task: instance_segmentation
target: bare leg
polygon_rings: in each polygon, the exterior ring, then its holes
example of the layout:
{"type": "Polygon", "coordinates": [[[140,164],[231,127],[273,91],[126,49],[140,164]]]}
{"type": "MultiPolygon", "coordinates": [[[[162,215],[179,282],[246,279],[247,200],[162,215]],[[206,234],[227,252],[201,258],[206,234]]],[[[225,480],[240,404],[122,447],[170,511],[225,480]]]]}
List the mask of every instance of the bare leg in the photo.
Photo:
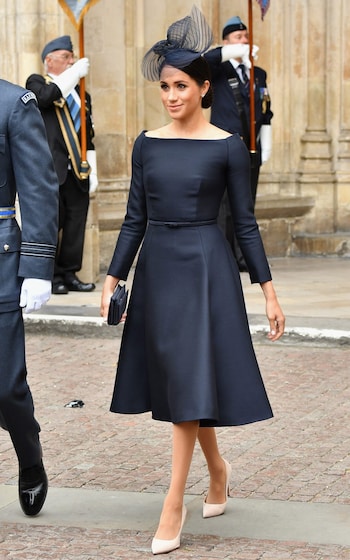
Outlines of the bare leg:
{"type": "Polygon", "coordinates": [[[199,421],[191,421],[173,425],[173,438],[172,469],[171,480],[169,490],[164,502],[159,524],[155,537],[157,539],[170,540],[175,538],[179,532],[181,524],[183,502],[187,478],[193,454],[194,447],[198,433],[199,421]]]}
{"type": "Polygon", "coordinates": [[[225,502],[227,497],[224,493],[226,476],[225,464],[220,454],[218,447],[215,429],[213,428],[199,428],[198,433],[198,440],[206,459],[210,476],[210,484],[208,493],[205,501],[210,504],[220,504],[225,502]]]}

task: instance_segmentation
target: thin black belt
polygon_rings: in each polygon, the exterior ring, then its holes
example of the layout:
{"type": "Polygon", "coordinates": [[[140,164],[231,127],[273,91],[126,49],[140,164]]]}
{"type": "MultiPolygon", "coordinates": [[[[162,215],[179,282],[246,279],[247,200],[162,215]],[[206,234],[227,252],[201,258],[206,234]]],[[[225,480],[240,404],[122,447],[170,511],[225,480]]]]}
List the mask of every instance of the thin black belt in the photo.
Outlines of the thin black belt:
{"type": "Polygon", "coordinates": [[[3,219],[14,218],[16,213],[16,210],[14,206],[9,206],[11,207],[0,207],[0,219],[3,219]]]}
{"type": "Polygon", "coordinates": [[[194,227],[202,226],[213,225],[217,223],[216,219],[209,220],[195,221],[188,222],[168,221],[154,220],[150,219],[149,222],[150,225],[162,226],[166,226],[170,228],[194,227]]]}

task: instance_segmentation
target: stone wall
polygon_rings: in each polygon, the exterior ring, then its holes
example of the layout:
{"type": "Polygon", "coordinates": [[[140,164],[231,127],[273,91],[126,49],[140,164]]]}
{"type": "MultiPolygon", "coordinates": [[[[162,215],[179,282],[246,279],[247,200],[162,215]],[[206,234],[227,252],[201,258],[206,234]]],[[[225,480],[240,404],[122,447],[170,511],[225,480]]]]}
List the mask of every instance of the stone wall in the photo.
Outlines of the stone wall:
{"type": "MultiPolygon", "coordinates": [[[[349,253],[350,225],[350,61],[347,55],[347,39],[350,29],[350,3],[346,0],[273,0],[263,22],[257,2],[253,0],[253,42],[260,46],[258,64],[267,70],[273,113],[273,152],[270,160],[263,166],[259,185],[256,212],[268,255],[336,253],[343,255],[349,253]]],[[[143,81],[139,68],[143,54],[155,41],[164,38],[169,24],[189,13],[194,0],[101,0],[87,12],[85,20],[85,53],[91,64],[86,86],[92,95],[100,185],[92,204],[86,252],[90,256],[84,271],[85,277],[98,276],[99,268],[106,270],[125,209],[130,175],[130,157],[134,139],[140,130],[160,126],[168,119],[161,107],[157,85],[143,81]]],[[[78,46],[77,32],[55,0],[0,0],[0,14],[2,19],[0,71],[2,77],[24,85],[27,75],[42,70],[40,55],[43,45],[53,37],[66,33],[71,34],[74,44],[78,46]]],[[[220,42],[222,25],[230,17],[237,14],[248,24],[248,0],[236,0],[233,8],[230,0],[199,0],[195,3],[201,8],[213,30],[216,42],[220,42]]]]}

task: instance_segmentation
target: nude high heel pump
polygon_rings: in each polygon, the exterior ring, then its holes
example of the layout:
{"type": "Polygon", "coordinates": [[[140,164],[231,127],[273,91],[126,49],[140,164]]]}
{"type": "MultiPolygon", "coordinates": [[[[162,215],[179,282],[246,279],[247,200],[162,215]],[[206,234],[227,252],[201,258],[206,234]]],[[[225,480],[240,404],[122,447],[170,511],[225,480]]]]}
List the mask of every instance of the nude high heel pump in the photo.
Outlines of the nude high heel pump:
{"type": "Polygon", "coordinates": [[[203,518],[208,518],[217,516],[222,515],[225,511],[227,503],[227,498],[229,495],[229,482],[231,475],[232,469],[230,464],[224,459],[225,466],[226,472],[225,489],[225,493],[226,499],[224,503],[218,504],[212,504],[206,503],[206,497],[203,504],[203,518]]]}
{"type": "Polygon", "coordinates": [[[184,504],[182,510],[182,517],[180,529],[178,535],[173,539],[169,540],[159,539],[153,538],[151,548],[152,552],[154,555],[158,554],[162,554],[170,552],[180,547],[180,542],[182,529],[186,518],[187,510],[184,504]]]}

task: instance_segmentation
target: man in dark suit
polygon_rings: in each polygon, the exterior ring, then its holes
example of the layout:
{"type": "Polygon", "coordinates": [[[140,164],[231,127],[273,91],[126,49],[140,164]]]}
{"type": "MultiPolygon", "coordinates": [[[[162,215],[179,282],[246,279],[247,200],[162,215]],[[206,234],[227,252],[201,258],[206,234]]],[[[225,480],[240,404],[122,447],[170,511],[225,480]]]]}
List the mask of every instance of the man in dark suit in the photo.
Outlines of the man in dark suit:
{"type": "Polygon", "coordinates": [[[86,117],[86,134],[87,160],[90,166],[90,174],[81,173],[80,164],[80,113],[79,80],[87,75],[89,67],[88,58],[83,58],[74,63],[73,47],[70,36],[62,36],[51,41],[43,48],[42,55],[45,71],[45,76],[34,74],[27,79],[26,87],[35,93],[45,123],[48,139],[60,186],[59,194],[60,198],[59,227],[60,236],[54,271],[53,294],[66,294],[70,291],[90,292],[95,289],[95,284],[83,282],[76,276],[82,265],[85,230],[89,203],[89,193],[94,192],[97,186],[96,155],[92,139],[94,135],[91,112],[91,99],[87,92],[85,97],[86,117]]]}
{"type": "Polygon", "coordinates": [[[42,460],[42,451],[39,438],[40,427],[34,416],[33,396],[27,383],[27,373],[25,357],[25,342],[22,309],[27,313],[39,309],[51,296],[51,281],[53,272],[57,237],[58,217],[58,182],[47,141],[44,124],[33,93],[6,81],[0,80],[1,109],[0,114],[0,350],[0,426],[9,432],[19,463],[19,500],[25,515],[36,515],[41,510],[47,494],[48,482],[42,460]],[[16,195],[18,195],[21,218],[21,229],[16,219],[16,195]]]}
{"type": "MultiPolygon", "coordinates": [[[[250,101],[249,82],[250,78],[249,39],[247,27],[238,16],[234,16],[225,23],[222,34],[223,45],[207,52],[205,56],[211,68],[214,97],[211,112],[211,123],[232,133],[238,132],[246,144],[250,149],[250,101]]],[[[256,154],[251,154],[251,189],[253,204],[255,203],[260,167],[271,156],[271,121],[273,114],[270,107],[270,99],[266,81],[266,72],[261,68],[254,65],[254,94],[256,154]]],[[[240,250],[234,238],[230,211],[228,207],[227,199],[224,199],[221,210],[220,219],[221,224],[232,247],[241,271],[246,269],[240,250]]],[[[252,55],[256,56],[258,48],[254,45],[252,55]]]]}

